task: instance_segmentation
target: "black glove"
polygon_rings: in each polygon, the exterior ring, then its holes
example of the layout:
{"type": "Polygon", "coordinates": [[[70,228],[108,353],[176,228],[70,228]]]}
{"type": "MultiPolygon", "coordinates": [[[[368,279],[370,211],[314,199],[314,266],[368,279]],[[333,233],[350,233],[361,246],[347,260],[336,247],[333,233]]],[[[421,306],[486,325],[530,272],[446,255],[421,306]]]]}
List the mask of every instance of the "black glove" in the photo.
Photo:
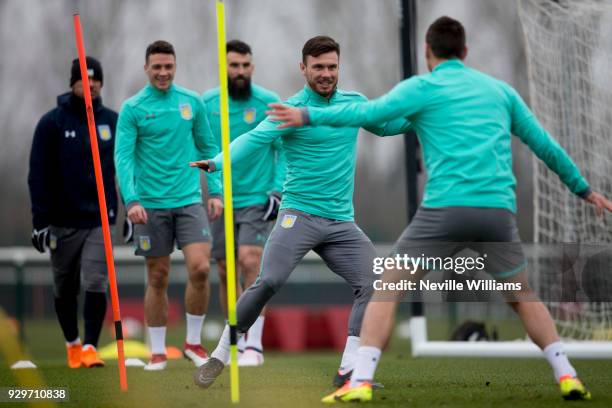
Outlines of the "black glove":
{"type": "Polygon", "coordinates": [[[49,227],[45,227],[39,230],[35,229],[34,228],[31,237],[32,244],[37,251],[43,254],[49,246],[49,227]]]}
{"type": "Polygon", "coordinates": [[[134,234],[133,223],[126,216],[123,227],[123,235],[124,243],[127,244],[133,242],[134,234]]]}
{"type": "Polygon", "coordinates": [[[276,219],[278,215],[279,210],[281,201],[281,194],[274,192],[269,195],[268,200],[267,206],[265,214],[262,219],[265,221],[272,221],[276,219]]]}

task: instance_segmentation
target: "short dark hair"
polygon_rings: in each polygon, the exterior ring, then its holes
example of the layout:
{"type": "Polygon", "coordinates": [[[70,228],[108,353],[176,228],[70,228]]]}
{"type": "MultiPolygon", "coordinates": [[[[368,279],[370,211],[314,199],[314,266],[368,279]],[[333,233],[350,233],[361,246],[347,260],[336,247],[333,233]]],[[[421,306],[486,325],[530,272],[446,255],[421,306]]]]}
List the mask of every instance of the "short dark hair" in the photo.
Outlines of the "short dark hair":
{"type": "Polygon", "coordinates": [[[246,43],[240,40],[235,39],[228,42],[227,41],[226,47],[226,51],[227,53],[231,52],[235,52],[242,55],[251,54],[252,54],[250,46],[246,43]]]}
{"type": "Polygon", "coordinates": [[[433,22],[429,27],[426,34],[426,43],[430,46],[433,53],[437,58],[445,59],[460,58],[464,57],[464,52],[466,41],[465,31],[463,25],[458,21],[447,16],[442,16],[433,22]]]}
{"type": "Polygon", "coordinates": [[[150,55],[155,54],[172,54],[176,59],[174,48],[172,44],[166,41],[162,40],[158,40],[148,45],[147,50],[146,48],[145,62],[148,63],[148,59],[150,55]]]}
{"type": "Polygon", "coordinates": [[[328,36],[317,36],[308,40],[304,45],[302,51],[302,60],[305,64],[307,56],[317,57],[325,53],[331,52],[335,52],[340,56],[340,46],[335,40],[328,36]]]}

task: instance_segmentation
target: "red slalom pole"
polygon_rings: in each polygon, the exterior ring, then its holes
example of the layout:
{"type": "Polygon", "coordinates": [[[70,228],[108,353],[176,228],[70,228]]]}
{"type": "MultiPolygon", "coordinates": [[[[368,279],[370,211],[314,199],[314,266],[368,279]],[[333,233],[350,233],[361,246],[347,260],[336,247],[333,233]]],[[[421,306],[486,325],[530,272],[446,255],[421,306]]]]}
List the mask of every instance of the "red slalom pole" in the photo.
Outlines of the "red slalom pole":
{"type": "Polygon", "coordinates": [[[79,14],[75,13],[73,17],[79,61],[85,101],[89,134],[94,166],[95,175],[102,226],[107,268],[111,293],[111,301],[112,305],[118,354],[118,362],[120,381],[120,387],[122,391],[127,391],[128,387],[127,380],[121,319],[119,301],[111,239],[105,196],[101,166],[96,133],[96,128],[92,105],[92,100],[90,90],[85,51],[79,14]]]}

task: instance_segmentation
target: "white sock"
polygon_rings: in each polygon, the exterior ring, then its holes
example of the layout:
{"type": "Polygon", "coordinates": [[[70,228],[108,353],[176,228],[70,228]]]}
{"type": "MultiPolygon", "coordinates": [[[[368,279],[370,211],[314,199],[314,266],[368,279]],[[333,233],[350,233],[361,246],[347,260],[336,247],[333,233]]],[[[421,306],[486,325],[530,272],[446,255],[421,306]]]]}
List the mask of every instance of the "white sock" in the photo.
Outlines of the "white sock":
{"type": "Polygon", "coordinates": [[[151,354],[166,354],[165,345],[166,326],[161,326],[159,327],[148,327],[150,344],[151,354]]]}
{"type": "Polygon", "coordinates": [[[357,357],[357,353],[360,343],[360,338],[356,336],[348,336],[347,338],[345,347],[339,369],[339,374],[343,375],[354,369],[355,364],[357,357]]]}
{"type": "MultiPolygon", "coordinates": [[[[215,358],[219,360],[225,364],[228,364],[230,359],[230,330],[229,325],[226,324],[220,339],[217,346],[213,352],[211,353],[211,357],[215,358]]],[[[244,334],[238,333],[238,345],[243,337],[244,339],[244,334]]]]}
{"type": "Polygon", "coordinates": [[[230,330],[229,325],[226,324],[220,339],[217,346],[213,352],[212,351],[211,357],[215,358],[226,364],[230,361],[230,330]]]}
{"type": "Polygon", "coordinates": [[[68,346],[72,346],[81,344],[81,341],[79,336],[77,336],[77,338],[72,341],[66,342],[67,347],[68,346]]]}
{"type": "Polygon", "coordinates": [[[372,382],[376,368],[381,356],[381,349],[375,347],[361,346],[358,350],[355,366],[350,383],[350,387],[355,387],[366,381],[372,382]]]}
{"type": "Polygon", "coordinates": [[[95,351],[96,351],[96,347],[90,344],[87,344],[83,345],[83,351],[84,351],[90,348],[94,350],[95,351]]]}
{"type": "Polygon", "coordinates": [[[252,348],[263,352],[262,339],[263,329],[265,317],[260,315],[253,324],[248,331],[246,343],[246,348],[252,348]]]}
{"type": "Polygon", "coordinates": [[[564,350],[561,342],[557,341],[548,345],[544,348],[543,352],[546,358],[553,369],[555,377],[558,383],[561,376],[569,375],[576,378],[576,372],[574,368],[569,361],[564,350]]]}
{"type": "Polygon", "coordinates": [[[245,336],[240,336],[237,345],[238,350],[240,353],[244,352],[244,351],[246,347],[246,340],[245,336]]]}
{"type": "Polygon", "coordinates": [[[206,316],[205,314],[201,315],[193,315],[186,312],[186,328],[187,326],[186,343],[193,345],[201,345],[201,335],[203,323],[206,316]]]}

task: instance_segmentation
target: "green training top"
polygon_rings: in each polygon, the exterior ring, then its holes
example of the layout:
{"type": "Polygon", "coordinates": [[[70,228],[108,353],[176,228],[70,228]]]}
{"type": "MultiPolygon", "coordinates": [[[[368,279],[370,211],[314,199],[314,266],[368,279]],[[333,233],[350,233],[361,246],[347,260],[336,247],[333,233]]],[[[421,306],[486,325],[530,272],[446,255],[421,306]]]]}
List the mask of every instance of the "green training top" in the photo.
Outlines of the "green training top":
{"type": "MultiPolygon", "coordinates": [[[[249,206],[266,204],[270,192],[281,192],[285,174],[285,160],[280,139],[276,139],[273,143],[258,151],[257,156],[248,162],[238,162],[232,165],[232,184],[233,204],[235,208],[243,208],[249,206]]],[[[280,101],[279,95],[254,84],[251,87],[251,96],[244,100],[236,100],[229,98],[230,141],[234,140],[239,136],[255,128],[266,116],[267,104],[280,101]]],[[[220,92],[218,87],[204,93],[202,97],[207,109],[208,118],[218,146],[221,146],[220,92]]]]}
{"type": "Polygon", "coordinates": [[[401,82],[387,94],[375,100],[365,103],[346,104],[327,109],[307,107],[311,125],[360,126],[403,117],[412,123],[422,146],[428,177],[422,206],[429,207],[462,206],[504,208],[516,213],[515,180],[512,170],[511,133],[516,135],[523,142],[553,171],[557,174],[573,193],[584,196],[589,190],[588,184],[563,148],[552,138],[540,124],[516,91],[506,83],[467,67],[460,60],[452,59],[439,64],[431,73],[412,77],[401,82]]]}
{"type": "MultiPolygon", "coordinates": [[[[205,108],[198,94],[173,84],[168,91],[161,91],[148,84],[145,88],[124,102],[119,115],[115,148],[115,163],[120,189],[126,206],[138,201],[144,208],[174,208],[202,202],[199,169],[189,167],[189,161],[205,159],[217,154],[219,150],[210,128],[205,108]]],[[[221,191],[219,174],[207,178],[210,195],[219,195],[221,191]]]]}
{"type": "MultiPolygon", "coordinates": [[[[358,127],[310,127],[278,129],[278,123],[266,118],[253,130],[241,136],[231,143],[230,150],[232,164],[244,162],[251,163],[253,158],[257,158],[257,152],[281,137],[286,159],[286,172],[281,209],[295,209],[311,214],[335,220],[353,220],[354,213],[352,201],[354,186],[354,175],[357,152],[357,141],[358,127]]],[[[321,96],[307,86],[284,103],[298,107],[317,107],[340,106],[368,99],[359,93],[336,90],[329,99],[321,96]]],[[[411,127],[409,122],[399,119],[392,122],[369,126],[365,129],[382,136],[407,132],[411,127]]],[[[221,170],[222,158],[220,153],[213,159],[215,170],[221,170]]]]}

